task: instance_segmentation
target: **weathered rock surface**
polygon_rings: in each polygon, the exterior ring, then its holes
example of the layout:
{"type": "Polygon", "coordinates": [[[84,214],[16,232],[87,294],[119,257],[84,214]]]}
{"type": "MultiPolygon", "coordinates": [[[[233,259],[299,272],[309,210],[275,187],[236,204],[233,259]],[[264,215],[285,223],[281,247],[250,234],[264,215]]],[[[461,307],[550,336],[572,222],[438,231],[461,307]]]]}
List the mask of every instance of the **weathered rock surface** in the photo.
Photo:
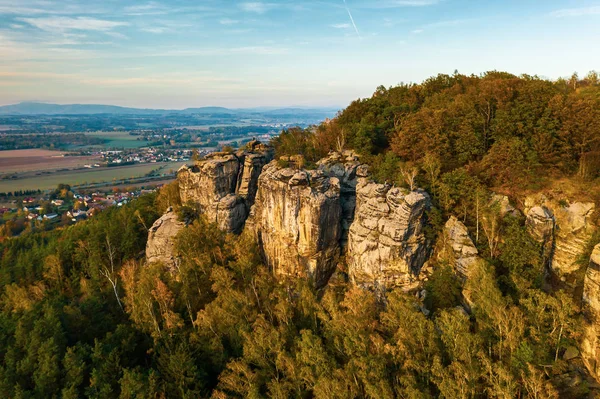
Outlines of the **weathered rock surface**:
{"type": "Polygon", "coordinates": [[[320,170],[307,171],[281,167],[274,161],[264,167],[259,179],[258,191],[247,226],[254,231],[266,262],[276,275],[287,277],[303,277],[312,279],[316,287],[323,287],[335,269],[340,254],[341,220],[342,209],[340,201],[340,181],[335,177],[328,177],[320,170]]]}
{"type": "Polygon", "coordinates": [[[503,195],[496,194],[492,196],[490,203],[492,205],[496,205],[501,217],[504,217],[508,215],[516,217],[519,216],[519,212],[516,208],[512,206],[508,197],[503,195]]]}
{"type": "Polygon", "coordinates": [[[430,252],[423,232],[425,211],[430,207],[430,197],[426,192],[419,190],[411,192],[398,188],[393,188],[389,185],[377,184],[361,177],[356,188],[357,197],[354,221],[350,228],[347,256],[350,278],[358,286],[382,290],[396,286],[407,287],[416,280],[430,252]]]}
{"type": "Polygon", "coordinates": [[[585,364],[592,376],[600,382],[600,244],[594,248],[586,273],[584,281],[583,303],[583,307],[586,320],[581,348],[581,354],[585,364]]]}
{"type": "Polygon", "coordinates": [[[185,223],[178,220],[178,216],[171,207],[167,212],[153,224],[149,231],[148,239],[146,249],[146,258],[149,263],[161,263],[170,268],[177,268],[178,258],[175,249],[175,239],[178,233],[185,227],[185,223]]]}
{"type": "Polygon", "coordinates": [[[269,162],[272,157],[271,151],[257,142],[253,142],[248,145],[248,150],[232,154],[214,153],[192,167],[184,166],[178,171],[177,177],[182,203],[186,204],[190,202],[200,206],[201,210],[211,222],[215,222],[224,230],[236,233],[241,233],[258,188],[258,179],[265,164],[269,162]]]}
{"type": "Polygon", "coordinates": [[[552,211],[544,206],[534,206],[529,209],[526,218],[526,226],[528,231],[531,235],[540,245],[541,254],[545,264],[547,264],[551,261],[554,241],[555,219],[552,211]]]}
{"type": "Polygon", "coordinates": [[[367,166],[361,163],[357,154],[352,151],[345,151],[341,153],[333,152],[327,157],[318,162],[318,169],[322,171],[326,176],[339,178],[340,184],[340,199],[342,210],[342,230],[341,246],[344,250],[347,245],[349,228],[354,219],[354,214],[356,206],[356,188],[359,177],[368,177],[368,170],[367,166]]]}
{"type": "Polygon", "coordinates": [[[469,235],[466,226],[452,215],[445,225],[443,234],[441,240],[438,244],[438,259],[450,261],[458,275],[464,279],[468,278],[473,267],[481,260],[479,256],[478,251],[469,235]]]}
{"type": "Polygon", "coordinates": [[[554,210],[554,215],[556,219],[556,223],[554,247],[551,264],[551,271],[557,276],[562,279],[569,274],[575,272],[582,267],[577,261],[585,251],[586,244],[591,237],[595,229],[591,221],[591,216],[596,208],[594,203],[587,203],[575,202],[566,207],[556,207],[554,210]]]}

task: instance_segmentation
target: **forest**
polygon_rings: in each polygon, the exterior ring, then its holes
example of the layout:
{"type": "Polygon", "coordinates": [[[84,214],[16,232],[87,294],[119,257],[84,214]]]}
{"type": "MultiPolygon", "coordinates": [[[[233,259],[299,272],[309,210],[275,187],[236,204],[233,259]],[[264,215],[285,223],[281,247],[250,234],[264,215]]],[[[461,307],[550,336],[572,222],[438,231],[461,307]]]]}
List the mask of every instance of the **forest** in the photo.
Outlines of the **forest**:
{"type": "MultiPolygon", "coordinates": [[[[349,284],[342,264],[326,288],[317,291],[308,280],[278,281],[264,264],[251,234],[229,235],[179,203],[176,183],[119,208],[112,208],[83,223],[47,232],[35,232],[0,240],[0,396],[10,398],[472,398],[587,398],[595,388],[593,380],[573,375],[567,353],[577,346],[583,318],[580,300],[572,291],[548,281],[545,261],[535,240],[529,235],[522,216],[509,216],[496,221],[494,237],[483,233],[475,242],[484,261],[466,282],[459,279],[448,264],[439,261],[424,289],[428,292],[424,302],[400,290],[391,290],[382,297],[349,284]],[[171,205],[192,223],[177,236],[177,251],[185,255],[175,271],[143,260],[149,226],[171,205]],[[471,306],[465,308],[464,293],[468,294],[471,306]]],[[[369,166],[376,181],[426,188],[432,198],[428,234],[435,238],[450,214],[460,218],[472,232],[480,226],[475,210],[481,198],[493,192],[508,195],[516,204],[528,192],[551,188],[559,182],[573,194],[600,204],[597,180],[600,169],[600,83],[597,73],[556,81],[491,71],[480,76],[439,75],[424,82],[377,89],[371,98],[356,100],[334,118],[310,129],[288,128],[272,141],[277,155],[302,155],[308,168],[332,150],[355,149],[369,166]]],[[[587,242],[588,252],[579,260],[584,266],[600,235],[587,242]]]]}

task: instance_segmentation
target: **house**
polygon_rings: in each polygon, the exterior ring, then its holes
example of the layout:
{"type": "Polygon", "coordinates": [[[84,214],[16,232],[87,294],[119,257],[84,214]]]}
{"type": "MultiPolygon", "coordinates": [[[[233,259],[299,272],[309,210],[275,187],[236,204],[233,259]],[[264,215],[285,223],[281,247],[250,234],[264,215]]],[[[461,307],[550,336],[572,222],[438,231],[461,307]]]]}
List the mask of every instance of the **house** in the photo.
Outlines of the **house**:
{"type": "Polygon", "coordinates": [[[50,214],[45,215],[42,217],[46,220],[52,220],[57,219],[59,215],[55,213],[52,213],[50,214]]]}
{"type": "Polygon", "coordinates": [[[51,203],[57,206],[61,206],[64,205],[64,200],[59,199],[55,199],[54,201],[53,199],[51,203]]]}
{"type": "Polygon", "coordinates": [[[37,218],[38,216],[38,215],[34,213],[30,213],[27,215],[27,219],[32,220],[37,218]]]}

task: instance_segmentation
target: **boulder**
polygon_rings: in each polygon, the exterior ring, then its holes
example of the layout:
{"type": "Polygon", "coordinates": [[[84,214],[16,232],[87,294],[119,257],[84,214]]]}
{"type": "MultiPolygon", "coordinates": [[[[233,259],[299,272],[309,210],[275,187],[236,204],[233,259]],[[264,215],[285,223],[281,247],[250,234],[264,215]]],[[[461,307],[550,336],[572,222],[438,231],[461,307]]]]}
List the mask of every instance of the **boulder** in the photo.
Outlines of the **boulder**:
{"type": "Polygon", "coordinates": [[[364,288],[383,290],[394,287],[411,287],[417,278],[429,254],[429,247],[423,231],[425,220],[425,212],[430,206],[430,196],[423,190],[410,191],[372,182],[364,178],[359,178],[356,188],[356,207],[354,219],[349,230],[347,257],[350,278],[353,283],[364,288]]]}

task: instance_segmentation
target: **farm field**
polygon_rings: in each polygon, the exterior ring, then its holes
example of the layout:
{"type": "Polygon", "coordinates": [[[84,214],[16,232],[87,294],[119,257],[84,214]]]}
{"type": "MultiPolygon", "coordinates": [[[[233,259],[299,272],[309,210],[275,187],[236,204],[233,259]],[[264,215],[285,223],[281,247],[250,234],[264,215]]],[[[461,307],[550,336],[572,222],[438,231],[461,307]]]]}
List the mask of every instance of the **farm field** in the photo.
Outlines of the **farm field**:
{"type": "Polygon", "coordinates": [[[147,146],[148,142],[144,140],[137,140],[137,136],[131,136],[128,132],[120,131],[113,132],[113,131],[108,132],[102,131],[97,132],[88,132],[84,134],[87,136],[96,137],[108,140],[105,144],[98,146],[88,146],[84,148],[91,148],[108,149],[115,148],[126,149],[139,148],[147,146]]]}
{"type": "Polygon", "coordinates": [[[66,152],[37,149],[24,149],[22,150],[14,150],[0,151],[0,175],[8,173],[33,171],[42,170],[51,170],[81,168],[86,164],[93,163],[100,161],[100,157],[88,156],[64,156],[66,152]]]}
{"type": "Polygon", "coordinates": [[[127,179],[131,178],[142,177],[152,172],[163,174],[167,174],[174,173],[185,162],[171,162],[169,163],[159,163],[143,164],[121,167],[117,167],[93,169],[88,169],[60,172],[51,173],[43,175],[12,180],[0,180],[0,192],[12,192],[22,190],[31,190],[38,189],[42,190],[53,189],[59,184],[63,183],[73,186],[92,183],[109,182],[115,180],[127,179]]]}

